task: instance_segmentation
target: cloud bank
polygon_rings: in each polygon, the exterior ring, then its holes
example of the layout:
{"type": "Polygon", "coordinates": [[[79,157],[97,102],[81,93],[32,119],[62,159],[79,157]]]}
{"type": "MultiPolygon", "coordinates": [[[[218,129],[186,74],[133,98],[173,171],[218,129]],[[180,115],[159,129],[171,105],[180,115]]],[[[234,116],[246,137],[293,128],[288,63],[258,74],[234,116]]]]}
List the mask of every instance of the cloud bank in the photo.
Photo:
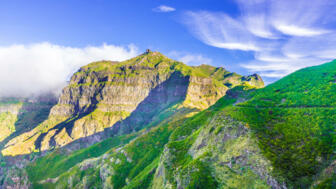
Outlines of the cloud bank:
{"type": "Polygon", "coordinates": [[[247,51],[254,53],[254,60],[247,62],[241,63],[241,66],[251,71],[260,73],[263,77],[279,78],[288,74],[300,68],[319,64],[336,58],[336,11],[336,1],[332,0],[312,0],[308,2],[304,0],[236,0],[239,10],[238,16],[232,16],[223,12],[195,11],[186,12],[184,16],[184,22],[196,37],[206,44],[216,47],[231,50],[247,51]]]}
{"type": "Polygon", "coordinates": [[[84,48],[78,48],[61,46],[52,44],[46,42],[44,43],[40,43],[28,45],[22,45],[0,46],[0,96],[13,96],[26,97],[46,92],[60,92],[65,85],[70,76],[82,66],[94,61],[103,60],[110,60],[121,61],[135,56],[139,53],[135,45],[131,45],[124,47],[105,44],[101,46],[88,46],[84,48]]]}

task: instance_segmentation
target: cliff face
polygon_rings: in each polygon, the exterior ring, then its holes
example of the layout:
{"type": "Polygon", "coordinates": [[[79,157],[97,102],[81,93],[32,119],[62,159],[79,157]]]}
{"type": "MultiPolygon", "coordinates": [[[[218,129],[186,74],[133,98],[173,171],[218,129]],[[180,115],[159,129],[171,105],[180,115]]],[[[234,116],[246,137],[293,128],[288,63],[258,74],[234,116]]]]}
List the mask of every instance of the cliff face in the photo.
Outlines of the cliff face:
{"type": "Polygon", "coordinates": [[[13,139],[7,143],[6,148],[1,152],[5,155],[11,155],[26,154],[38,150],[44,151],[54,147],[64,146],[80,138],[90,136],[96,133],[105,132],[107,128],[112,128],[112,134],[128,133],[140,129],[150,123],[154,117],[169,107],[199,110],[207,108],[223,96],[229,88],[245,83],[258,87],[263,86],[262,80],[254,76],[244,77],[236,74],[232,74],[224,69],[207,66],[190,67],[168,58],[157,52],[149,52],[123,62],[116,62],[104,61],[92,63],[83,67],[73,75],[68,86],[64,88],[57,105],[52,108],[48,119],[42,123],[36,128],[13,139]]]}

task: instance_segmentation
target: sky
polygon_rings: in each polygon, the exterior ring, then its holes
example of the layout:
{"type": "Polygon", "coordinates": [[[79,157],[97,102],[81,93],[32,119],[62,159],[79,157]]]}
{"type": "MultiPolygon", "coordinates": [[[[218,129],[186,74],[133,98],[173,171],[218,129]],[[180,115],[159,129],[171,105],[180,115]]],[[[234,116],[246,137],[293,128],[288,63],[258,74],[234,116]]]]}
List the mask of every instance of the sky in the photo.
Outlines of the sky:
{"type": "Polygon", "coordinates": [[[336,55],[336,1],[332,0],[299,0],[159,0],[32,0],[0,0],[0,96],[17,94],[26,95],[54,90],[59,92],[71,75],[82,66],[94,61],[103,60],[114,60],[121,61],[135,56],[149,49],[163,53],[169,57],[183,62],[189,65],[209,64],[223,67],[230,71],[245,75],[256,73],[260,74],[267,83],[271,83],[292,72],[304,67],[320,64],[335,59],[336,55]]]}

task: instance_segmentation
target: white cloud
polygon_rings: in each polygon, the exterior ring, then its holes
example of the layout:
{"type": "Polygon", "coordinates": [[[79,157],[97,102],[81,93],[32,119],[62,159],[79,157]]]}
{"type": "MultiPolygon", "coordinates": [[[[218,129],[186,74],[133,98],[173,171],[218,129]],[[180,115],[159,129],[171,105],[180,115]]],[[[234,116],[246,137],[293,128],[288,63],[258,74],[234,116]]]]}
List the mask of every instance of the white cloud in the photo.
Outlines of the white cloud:
{"type": "Polygon", "coordinates": [[[204,11],[200,12],[186,12],[185,17],[186,23],[194,34],[198,38],[208,45],[232,50],[255,51],[260,50],[260,47],[256,44],[252,34],[246,32],[246,29],[242,23],[237,20],[233,19],[227,15],[222,13],[215,13],[204,11]]]}
{"type": "Polygon", "coordinates": [[[274,33],[273,33],[272,29],[267,23],[267,19],[265,15],[263,14],[257,14],[253,15],[247,15],[242,18],[245,25],[246,25],[246,29],[254,35],[258,37],[265,38],[274,39],[279,37],[274,33]]]}
{"type": "Polygon", "coordinates": [[[121,61],[132,57],[138,54],[137,48],[133,45],[125,47],[104,44],[101,46],[88,46],[84,48],[65,47],[44,42],[30,45],[22,45],[0,46],[0,96],[13,95],[22,96],[26,96],[43,92],[60,92],[60,89],[66,84],[66,80],[76,71],[82,66],[94,61],[103,60],[110,60],[121,61]]]}
{"type": "Polygon", "coordinates": [[[163,5],[159,6],[153,9],[153,11],[158,12],[172,12],[176,10],[174,7],[166,6],[167,5],[163,5]]]}
{"type": "Polygon", "coordinates": [[[275,25],[275,28],[284,34],[295,36],[313,36],[325,34],[329,32],[328,30],[320,29],[304,28],[293,25],[292,25],[279,24],[275,25]]]}
{"type": "Polygon", "coordinates": [[[175,52],[177,51],[173,51],[169,53],[168,52],[168,56],[170,56],[172,58],[182,62],[188,65],[193,66],[197,66],[202,64],[206,64],[210,65],[212,63],[212,59],[211,59],[200,54],[185,53],[175,52]]]}
{"type": "Polygon", "coordinates": [[[278,78],[306,66],[310,66],[320,64],[336,58],[336,11],[336,1],[332,0],[312,0],[308,2],[304,0],[236,0],[240,12],[234,16],[228,14],[223,12],[197,11],[189,11],[184,14],[184,23],[197,38],[208,45],[229,50],[251,51],[254,55],[254,59],[240,64],[243,68],[257,72],[267,77],[274,77],[278,78]]]}

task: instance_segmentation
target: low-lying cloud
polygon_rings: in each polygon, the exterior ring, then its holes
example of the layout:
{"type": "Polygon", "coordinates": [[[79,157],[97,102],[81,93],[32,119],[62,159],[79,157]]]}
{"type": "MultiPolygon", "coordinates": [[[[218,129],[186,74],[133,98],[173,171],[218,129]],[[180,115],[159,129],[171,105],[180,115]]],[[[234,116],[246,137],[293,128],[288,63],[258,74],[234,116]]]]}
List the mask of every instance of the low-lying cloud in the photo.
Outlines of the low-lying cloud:
{"type": "Polygon", "coordinates": [[[75,72],[82,66],[94,61],[103,60],[108,60],[121,61],[136,56],[138,52],[136,45],[130,45],[126,47],[104,44],[100,46],[88,46],[83,48],[67,47],[44,42],[28,45],[22,45],[0,46],[0,96],[12,96],[27,97],[31,95],[35,95],[48,92],[52,92],[59,93],[66,84],[66,82],[74,72],[75,72]]]}

